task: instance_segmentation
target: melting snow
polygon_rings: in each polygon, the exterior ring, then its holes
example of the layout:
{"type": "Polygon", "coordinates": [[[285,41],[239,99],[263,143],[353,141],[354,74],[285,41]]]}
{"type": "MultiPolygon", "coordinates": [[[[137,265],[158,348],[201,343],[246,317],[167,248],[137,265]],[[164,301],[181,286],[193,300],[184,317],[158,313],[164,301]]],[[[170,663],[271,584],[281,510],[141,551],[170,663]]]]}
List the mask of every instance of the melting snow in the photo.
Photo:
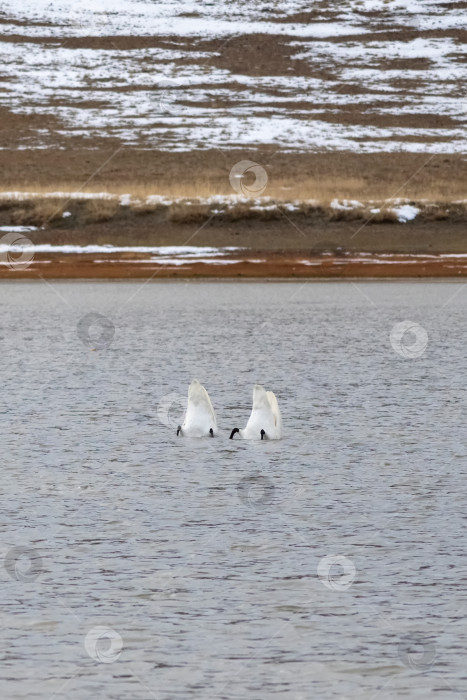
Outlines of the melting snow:
{"type": "MultiPolygon", "coordinates": [[[[136,253],[149,253],[164,256],[172,255],[195,259],[200,257],[221,256],[233,252],[241,250],[241,248],[235,247],[223,247],[219,248],[211,247],[181,246],[124,246],[102,245],[93,244],[89,245],[57,245],[44,243],[44,244],[19,245],[17,244],[0,244],[0,253],[9,252],[22,252],[26,250],[36,253],[86,254],[106,253],[110,254],[123,252],[136,253]]],[[[12,227],[5,227],[4,230],[12,231],[12,227]]],[[[32,230],[24,227],[20,227],[24,230],[32,230]]]]}
{"type": "Polygon", "coordinates": [[[311,10],[306,0],[278,0],[272,3],[232,3],[225,0],[168,0],[164,2],[139,0],[4,0],[2,34],[46,38],[47,42],[0,42],[0,77],[2,81],[2,105],[19,114],[53,115],[60,123],[53,133],[41,128],[17,143],[18,149],[47,147],[52,139],[55,146],[70,136],[83,137],[109,136],[130,144],[165,150],[187,151],[191,148],[226,148],[270,144],[287,151],[348,150],[361,152],[402,151],[434,153],[463,152],[467,145],[465,130],[466,104],[462,86],[466,70],[461,58],[467,45],[441,32],[465,27],[465,10],[460,3],[445,4],[428,0],[342,0],[335,12],[335,21],[329,21],[328,3],[312,5],[318,21],[304,23],[290,20],[292,15],[311,10]],[[216,53],[187,49],[186,38],[226,37],[256,33],[289,40],[296,52],[293,58],[309,63],[310,76],[241,75],[209,63],[216,53]],[[338,112],[349,104],[362,105],[376,117],[420,115],[449,118],[443,127],[432,128],[401,126],[384,127],[342,123],[338,112]],[[119,49],[119,36],[173,36],[171,48],[119,49]],[[99,49],[67,47],[67,37],[112,36],[112,48],[99,49]],[[415,38],[404,41],[389,39],[374,40],[385,20],[389,31],[406,27],[415,38]],[[416,59],[422,62],[419,67],[391,67],[391,63],[416,59]],[[336,114],[336,122],[319,118],[324,111],[336,114]],[[416,36],[428,30],[440,30],[440,36],[416,36]],[[319,78],[318,68],[333,77],[319,78]],[[19,30],[16,20],[24,22],[19,30]]]}
{"type": "Polygon", "coordinates": [[[37,227],[31,226],[0,226],[0,232],[17,233],[31,232],[32,231],[37,230],[37,227]]]}
{"type": "Polygon", "coordinates": [[[400,222],[404,223],[412,220],[420,213],[420,209],[414,206],[406,204],[393,209],[394,213],[396,214],[399,221],[400,222]]]}

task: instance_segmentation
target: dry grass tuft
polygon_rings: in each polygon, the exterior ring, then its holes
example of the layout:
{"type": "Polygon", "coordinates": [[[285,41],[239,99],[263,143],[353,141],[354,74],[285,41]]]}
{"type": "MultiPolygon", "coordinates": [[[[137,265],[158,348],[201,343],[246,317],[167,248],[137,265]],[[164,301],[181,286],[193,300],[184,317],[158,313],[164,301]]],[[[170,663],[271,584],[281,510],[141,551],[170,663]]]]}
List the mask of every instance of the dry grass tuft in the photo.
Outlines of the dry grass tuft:
{"type": "Polygon", "coordinates": [[[115,199],[94,199],[85,201],[83,214],[84,216],[84,220],[88,223],[95,223],[109,221],[116,215],[120,207],[119,201],[115,199]]]}
{"type": "Polygon", "coordinates": [[[143,201],[138,201],[136,202],[132,202],[129,207],[130,211],[136,214],[141,215],[149,215],[158,211],[165,209],[164,205],[160,203],[150,203],[143,201]]]}
{"type": "Polygon", "coordinates": [[[330,221],[354,221],[366,218],[368,218],[365,209],[361,207],[350,209],[342,209],[334,208],[329,206],[324,208],[327,215],[327,219],[330,221]]]}
{"type": "MultiPolygon", "coordinates": [[[[329,207],[329,204],[320,203],[307,201],[302,201],[304,202],[300,202],[298,211],[302,214],[306,216],[320,217],[323,218],[325,217],[329,207]]],[[[287,214],[290,216],[290,213],[287,214]]]]}
{"type": "Polygon", "coordinates": [[[421,215],[425,221],[434,221],[447,220],[450,216],[448,207],[444,205],[436,204],[427,205],[422,211],[421,215]]]}
{"type": "Polygon", "coordinates": [[[58,220],[62,218],[63,211],[65,204],[63,200],[51,199],[41,199],[39,200],[12,204],[11,220],[14,225],[22,225],[43,226],[48,223],[58,220]]]}
{"type": "Polygon", "coordinates": [[[375,213],[368,213],[368,223],[398,223],[398,215],[393,211],[387,208],[382,208],[379,212],[375,213]]]}
{"type": "Polygon", "coordinates": [[[235,205],[235,206],[224,211],[221,215],[223,220],[232,221],[245,220],[249,219],[266,221],[270,220],[279,219],[282,217],[281,211],[278,207],[270,208],[253,208],[251,204],[242,202],[235,205]]]}
{"type": "Polygon", "coordinates": [[[207,220],[211,214],[211,210],[209,205],[197,204],[189,204],[191,203],[181,201],[170,205],[167,211],[167,219],[172,222],[181,223],[195,223],[207,220]]]}

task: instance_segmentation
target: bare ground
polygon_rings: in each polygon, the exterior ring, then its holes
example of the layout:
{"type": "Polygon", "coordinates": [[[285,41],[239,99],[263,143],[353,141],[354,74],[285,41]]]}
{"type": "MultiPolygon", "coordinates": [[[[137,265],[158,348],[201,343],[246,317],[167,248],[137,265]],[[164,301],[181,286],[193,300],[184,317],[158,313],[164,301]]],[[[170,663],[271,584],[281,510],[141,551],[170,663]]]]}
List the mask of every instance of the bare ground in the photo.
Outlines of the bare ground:
{"type": "MultiPolygon", "coordinates": [[[[310,78],[325,82],[328,92],[348,99],[323,102],[305,95],[302,102],[294,93],[262,86],[270,113],[261,102],[249,106],[246,115],[291,114],[307,123],[347,125],[395,129],[407,128],[410,136],[399,135],[397,141],[443,142],[443,134],[457,125],[451,116],[421,109],[416,97],[425,91],[424,74],[433,66],[431,58],[397,58],[383,51],[372,58],[372,67],[385,77],[399,70],[400,77],[389,78],[392,91],[380,93],[367,85],[364,71],[353,80],[340,80],[346,61],[332,51],[323,58],[312,50],[320,40],[265,34],[234,35],[226,39],[172,36],[106,36],[52,37],[45,22],[42,36],[28,37],[17,19],[18,34],[0,37],[3,43],[40,49],[45,57],[56,47],[114,52],[116,62],[135,49],[180,49],[180,58],[158,61],[149,52],[140,60],[132,85],[112,84],[109,90],[91,82],[80,85],[78,100],[68,92],[45,91],[39,112],[29,105],[28,109],[0,108],[0,191],[85,191],[165,195],[177,198],[233,193],[228,174],[239,160],[254,160],[265,169],[269,180],[263,194],[278,201],[315,199],[322,204],[322,211],[282,212],[276,216],[253,216],[248,212],[234,219],[199,212],[190,218],[186,214],[169,216],[150,208],[118,210],[110,205],[57,202],[58,215],[54,215],[56,204],[45,205],[38,221],[31,219],[32,202],[0,207],[0,226],[36,223],[44,227],[27,235],[35,242],[174,245],[183,244],[244,247],[266,251],[306,250],[310,255],[325,252],[457,253],[466,251],[466,213],[455,208],[446,211],[441,205],[465,199],[467,190],[467,159],[461,154],[326,152],[286,152],[273,146],[205,149],[187,142],[185,152],[151,147],[144,130],[133,132],[134,144],[129,145],[103,126],[84,135],[60,118],[61,108],[78,108],[83,113],[108,108],[114,94],[146,92],[148,71],[155,79],[167,69],[204,65],[226,73],[226,84],[195,83],[207,115],[224,115],[239,107],[247,107],[241,87],[231,76],[310,78]],[[329,203],[333,198],[388,202],[399,198],[416,203],[426,200],[441,206],[431,215],[403,224],[390,216],[345,215],[330,212],[329,203]],[[434,136],[417,136],[424,129],[431,129],[434,136]],[[72,216],[61,219],[66,204],[72,216]]],[[[366,12],[371,33],[327,38],[327,42],[338,45],[373,42],[409,42],[420,37],[436,40],[446,37],[461,48],[465,37],[459,29],[418,31],[395,21],[389,9],[386,14],[366,12]]],[[[340,8],[319,9],[280,19],[291,24],[333,18],[340,8]]],[[[433,93],[464,96],[462,83],[455,79],[428,86],[433,93]]],[[[167,127],[155,113],[151,134],[158,133],[163,141],[167,127]]],[[[461,51],[449,55],[453,67],[466,60],[461,51]]],[[[154,105],[160,98],[154,81],[154,105]]],[[[190,108],[197,106],[190,95],[190,108]]]]}
{"type": "Polygon", "coordinates": [[[238,162],[247,159],[259,163],[267,172],[268,182],[263,195],[284,198],[333,198],[354,197],[364,201],[372,199],[406,198],[425,199],[430,201],[463,199],[467,190],[467,160],[463,154],[445,154],[436,155],[404,153],[361,154],[348,152],[308,153],[285,153],[270,147],[259,150],[192,150],[177,152],[131,148],[114,141],[96,139],[91,144],[82,142],[70,143],[66,149],[51,148],[43,150],[0,150],[0,190],[49,191],[77,191],[81,189],[114,192],[131,192],[143,188],[149,193],[183,196],[233,193],[229,180],[230,169],[238,162]]]}

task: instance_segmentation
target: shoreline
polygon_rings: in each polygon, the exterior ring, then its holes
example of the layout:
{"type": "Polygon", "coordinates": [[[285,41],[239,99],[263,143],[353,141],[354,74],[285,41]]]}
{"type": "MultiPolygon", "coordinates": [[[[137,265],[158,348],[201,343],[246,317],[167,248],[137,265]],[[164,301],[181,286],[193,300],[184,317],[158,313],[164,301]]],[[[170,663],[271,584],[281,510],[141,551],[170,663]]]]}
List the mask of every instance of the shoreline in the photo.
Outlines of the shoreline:
{"type": "MultiPolygon", "coordinates": [[[[135,248],[178,247],[188,246],[241,249],[251,251],[263,251],[271,255],[286,253],[290,255],[330,256],[399,254],[403,255],[430,254],[465,254],[465,228],[467,224],[467,199],[440,200],[397,198],[391,200],[351,199],[335,197],[331,199],[276,198],[268,196],[252,197],[228,194],[203,197],[168,197],[158,194],[117,194],[109,192],[53,192],[43,193],[0,191],[0,255],[2,246],[22,240],[24,244],[36,247],[127,247],[130,252],[135,248]]],[[[76,252],[92,252],[84,249],[76,252]]]]}
{"type": "Polygon", "coordinates": [[[221,257],[200,260],[180,257],[172,259],[157,258],[149,259],[142,254],[117,253],[97,256],[88,254],[39,254],[32,260],[21,263],[13,258],[0,264],[0,280],[16,279],[115,280],[225,279],[231,280],[268,279],[306,280],[331,279],[414,279],[433,278],[458,279],[467,277],[467,255],[401,255],[313,256],[294,253],[246,250],[223,253],[221,257]]]}

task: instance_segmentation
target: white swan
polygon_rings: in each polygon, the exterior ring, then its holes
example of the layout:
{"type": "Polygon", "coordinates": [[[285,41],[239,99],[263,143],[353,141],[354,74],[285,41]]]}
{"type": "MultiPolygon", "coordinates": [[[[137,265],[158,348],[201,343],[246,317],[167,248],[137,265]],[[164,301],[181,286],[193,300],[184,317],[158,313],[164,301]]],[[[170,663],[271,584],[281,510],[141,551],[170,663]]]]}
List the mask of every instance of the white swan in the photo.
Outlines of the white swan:
{"type": "Polygon", "coordinates": [[[217,431],[217,425],[215,413],[208,393],[204,387],[196,379],[191,382],[188,391],[188,402],[183,424],[177,428],[177,436],[190,437],[201,437],[208,436],[213,437],[217,431]]]}
{"type": "Polygon", "coordinates": [[[270,391],[266,392],[262,385],[255,385],[253,389],[253,405],[251,414],[245,429],[234,428],[229,436],[231,440],[237,432],[244,439],[280,439],[282,436],[282,420],[276,396],[270,391]]]}

